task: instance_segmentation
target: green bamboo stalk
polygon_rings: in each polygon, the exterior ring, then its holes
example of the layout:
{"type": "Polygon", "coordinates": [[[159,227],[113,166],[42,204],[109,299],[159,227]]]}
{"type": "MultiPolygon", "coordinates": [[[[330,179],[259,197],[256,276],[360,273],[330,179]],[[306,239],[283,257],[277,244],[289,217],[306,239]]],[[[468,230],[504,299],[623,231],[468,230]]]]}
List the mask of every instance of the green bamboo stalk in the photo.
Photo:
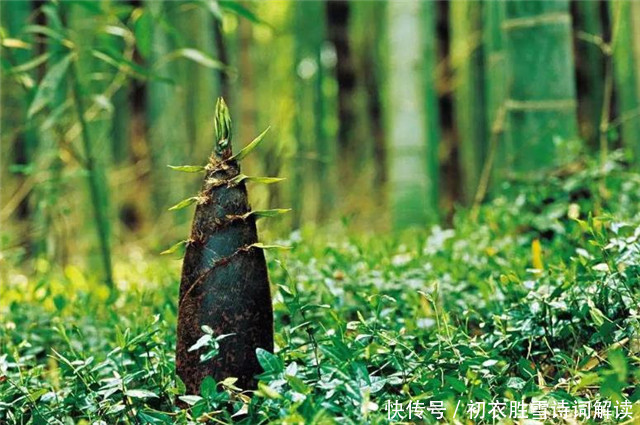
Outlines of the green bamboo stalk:
{"type": "Polygon", "coordinates": [[[429,123],[427,117],[434,116],[436,110],[425,110],[426,105],[435,105],[435,101],[425,102],[425,96],[429,95],[433,96],[433,92],[425,91],[424,72],[431,73],[435,62],[433,49],[426,48],[435,36],[434,26],[424,24],[436,22],[433,16],[434,6],[432,2],[389,2],[387,8],[388,32],[389,36],[388,77],[387,95],[389,106],[387,118],[390,142],[388,146],[389,155],[390,179],[389,186],[393,220],[396,229],[401,229],[413,225],[423,225],[427,222],[436,220],[438,215],[437,200],[437,181],[438,171],[434,154],[437,150],[437,139],[430,139],[434,133],[434,128],[428,128],[429,123]],[[425,53],[431,53],[431,57],[425,59],[425,53]]]}
{"type": "Polygon", "coordinates": [[[459,154],[460,168],[462,175],[462,189],[463,197],[467,203],[471,201],[477,189],[477,184],[486,155],[486,121],[484,104],[483,81],[483,55],[481,41],[482,27],[481,12],[482,2],[457,1],[450,2],[451,54],[451,64],[453,71],[454,112],[457,132],[459,137],[459,154]]]}
{"type": "MultiPolygon", "coordinates": [[[[632,24],[633,38],[634,42],[633,44],[635,63],[636,68],[635,69],[636,76],[640,79],[640,2],[634,1],[631,6],[631,14],[632,24]]],[[[640,84],[637,84],[637,95],[640,99],[640,84]]]]}
{"type": "Polygon", "coordinates": [[[293,224],[299,226],[303,207],[302,188],[313,184],[315,197],[313,207],[318,222],[324,222],[332,208],[335,197],[335,185],[332,173],[335,152],[327,137],[325,124],[326,110],[324,90],[325,76],[321,56],[324,37],[324,18],[322,2],[295,2],[293,6],[294,35],[294,71],[296,86],[296,100],[295,127],[297,150],[294,166],[295,179],[292,197],[294,203],[293,224]]]}
{"type": "MultiPolygon", "coordinates": [[[[171,83],[158,79],[150,80],[147,84],[147,101],[146,105],[149,128],[149,139],[151,162],[152,199],[157,211],[165,211],[167,207],[186,196],[186,188],[183,182],[168,177],[165,170],[167,165],[184,162],[185,156],[190,150],[191,145],[187,137],[185,92],[180,89],[184,82],[184,75],[180,71],[185,61],[170,61],[155,67],[155,72],[160,76],[173,82],[171,83]]],[[[176,46],[167,29],[168,23],[176,27],[179,3],[151,0],[144,2],[144,13],[150,13],[152,21],[150,63],[157,62],[174,50],[176,46]]],[[[187,218],[181,213],[175,220],[181,221],[187,218]]]]}
{"type": "Polygon", "coordinates": [[[383,199],[386,195],[387,167],[384,124],[382,114],[383,105],[382,96],[382,83],[384,79],[384,62],[382,58],[386,57],[385,44],[381,40],[386,40],[386,30],[385,26],[386,2],[355,2],[354,7],[358,31],[362,38],[360,67],[359,72],[363,79],[364,100],[366,116],[365,122],[369,130],[365,137],[371,143],[369,160],[372,164],[373,170],[373,191],[378,199],[383,199]],[[372,26],[377,31],[371,31],[372,26]]]}
{"type": "Polygon", "coordinates": [[[576,98],[571,33],[571,20],[568,10],[568,0],[552,1],[509,1],[505,3],[506,18],[503,24],[505,44],[507,79],[506,122],[506,164],[509,170],[521,175],[534,174],[565,162],[568,158],[565,147],[556,147],[556,143],[565,143],[577,139],[576,98]]]}
{"type": "Polygon", "coordinates": [[[325,123],[327,112],[325,101],[324,88],[326,75],[322,59],[322,51],[326,24],[321,2],[309,2],[309,7],[315,7],[309,12],[321,22],[315,22],[312,40],[312,51],[317,67],[317,72],[313,78],[314,84],[314,94],[313,98],[315,147],[318,157],[315,170],[317,180],[320,184],[318,205],[317,210],[318,221],[323,222],[328,218],[331,207],[335,201],[336,186],[334,176],[335,150],[328,137],[325,123]]]}
{"type": "Polygon", "coordinates": [[[338,131],[337,138],[338,150],[337,157],[340,188],[344,189],[341,195],[343,199],[349,195],[350,185],[354,181],[355,175],[354,169],[358,166],[358,160],[361,152],[362,144],[357,143],[355,133],[357,120],[356,95],[357,77],[355,71],[355,61],[350,34],[353,9],[352,2],[345,0],[336,0],[323,3],[326,9],[327,39],[334,45],[336,56],[335,76],[338,87],[337,99],[338,131]]]}
{"type": "Polygon", "coordinates": [[[624,0],[609,3],[612,24],[613,62],[614,78],[616,90],[617,108],[617,115],[616,120],[620,123],[622,143],[631,153],[635,167],[640,167],[640,98],[638,90],[640,76],[637,62],[638,58],[634,54],[634,45],[640,42],[634,36],[631,2],[624,0]]]}
{"type": "Polygon", "coordinates": [[[109,287],[114,288],[111,253],[112,213],[107,169],[112,165],[113,144],[110,136],[112,129],[112,114],[105,109],[89,121],[86,118],[87,107],[86,100],[105,91],[110,82],[110,78],[92,78],[96,75],[109,75],[113,70],[109,65],[95,60],[91,51],[96,48],[115,48],[115,38],[100,31],[96,31],[96,27],[106,22],[106,4],[101,4],[96,8],[86,8],[79,4],[67,4],[62,6],[63,14],[75,45],[74,58],[69,74],[69,84],[74,101],[79,123],[88,181],[90,202],[93,206],[93,215],[96,228],[99,251],[99,262],[103,266],[105,281],[109,287]]]}
{"type": "Polygon", "coordinates": [[[483,16],[484,70],[484,97],[486,108],[486,140],[495,142],[489,143],[487,147],[487,153],[484,167],[488,167],[487,176],[493,174],[499,177],[500,169],[504,163],[504,158],[498,157],[499,147],[503,142],[502,132],[499,126],[500,109],[504,107],[505,97],[505,63],[504,40],[502,26],[505,16],[504,1],[491,1],[483,4],[482,12],[483,16]],[[490,158],[493,158],[492,164],[487,164],[490,158]]]}
{"type": "MultiPolygon", "coordinates": [[[[27,167],[34,163],[38,141],[36,133],[26,118],[29,105],[32,99],[33,91],[25,93],[25,89],[14,84],[6,84],[3,77],[3,100],[2,126],[5,130],[5,134],[11,134],[16,124],[25,126],[15,133],[15,137],[12,143],[14,147],[14,163],[27,167]]],[[[32,12],[32,3],[28,1],[23,1],[4,6],[0,15],[3,27],[7,29],[9,37],[19,38],[27,42],[32,42],[32,38],[27,35],[20,34],[23,28],[29,24],[29,18],[32,12]]],[[[34,55],[33,49],[12,49],[6,52],[14,65],[26,64],[34,55]]],[[[17,215],[20,220],[32,220],[33,208],[30,202],[30,197],[28,194],[18,207],[17,215]]],[[[30,246],[32,242],[29,237],[31,231],[23,232],[25,245],[30,246]]],[[[17,177],[22,181],[27,177],[24,173],[17,177]]],[[[35,73],[32,71],[27,74],[33,79],[35,73]]],[[[2,166],[3,170],[10,168],[2,166]]]]}
{"type": "Polygon", "coordinates": [[[581,88],[578,110],[581,137],[592,146],[597,146],[599,138],[599,126],[603,107],[605,58],[605,54],[598,44],[598,40],[603,40],[602,14],[600,8],[600,2],[594,1],[579,1],[575,3],[576,9],[576,21],[574,25],[578,40],[576,46],[581,70],[583,74],[584,83],[581,88]]]}
{"type": "Polygon", "coordinates": [[[70,67],[69,77],[71,84],[71,89],[75,104],[77,114],[77,118],[81,127],[81,136],[85,159],[85,167],[87,171],[87,179],[89,186],[95,222],[96,229],[98,236],[105,280],[108,286],[113,289],[115,287],[113,278],[111,254],[109,221],[104,203],[105,198],[104,185],[99,181],[105,177],[101,172],[99,164],[94,155],[92,136],[87,122],[85,118],[85,113],[86,109],[84,105],[83,96],[84,90],[78,78],[78,66],[76,61],[70,67]]]}
{"type": "MultiPolygon", "coordinates": [[[[65,189],[60,184],[63,169],[63,165],[58,154],[58,142],[63,132],[62,123],[57,122],[47,129],[37,127],[38,146],[34,156],[38,169],[47,171],[51,173],[52,179],[34,187],[34,198],[36,199],[34,215],[34,228],[37,238],[34,242],[34,250],[36,255],[45,255],[51,260],[58,244],[53,243],[53,217],[58,207],[60,195],[65,189]]],[[[65,10],[62,5],[52,4],[42,6],[43,13],[48,7],[46,26],[59,33],[65,33],[63,21],[65,10]]],[[[69,53],[67,48],[59,40],[51,38],[45,49],[50,55],[45,69],[50,69],[60,62],[69,53]]],[[[64,78],[60,83],[58,88],[54,91],[52,105],[63,105],[68,98],[68,85],[64,78]]],[[[62,244],[59,244],[63,251],[68,248],[62,244]]]]}
{"type": "Polygon", "coordinates": [[[313,124],[309,117],[308,111],[314,106],[307,101],[313,98],[313,88],[309,81],[310,70],[306,71],[305,67],[313,67],[307,55],[308,51],[309,16],[307,8],[313,3],[307,2],[298,2],[293,5],[292,13],[294,24],[293,31],[296,36],[294,40],[294,60],[292,72],[294,76],[296,85],[295,96],[297,108],[294,125],[295,143],[295,152],[292,158],[291,202],[292,210],[291,226],[294,230],[300,227],[303,214],[303,190],[308,183],[307,176],[304,172],[305,168],[305,163],[309,146],[307,142],[308,134],[312,134],[313,124]]]}
{"type": "MultiPolygon", "coordinates": [[[[176,64],[179,71],[179,86],[184,95],[186,140],[191,145],[188,154],[193,157],[202,157],[207,155],[210,148],[210,141],[213,137],[213,123],[210,117],[210,112],[215,106],[215,94],[219,93],[218,72],[193,61],[184,60],[176,64]]],[[[210,57],[216,57],[214,26],[214,17],[200,7],[191,7],[181,11],[176,18],[178,29],[180,33],[180,46],[196,49],[210,57]]]]}

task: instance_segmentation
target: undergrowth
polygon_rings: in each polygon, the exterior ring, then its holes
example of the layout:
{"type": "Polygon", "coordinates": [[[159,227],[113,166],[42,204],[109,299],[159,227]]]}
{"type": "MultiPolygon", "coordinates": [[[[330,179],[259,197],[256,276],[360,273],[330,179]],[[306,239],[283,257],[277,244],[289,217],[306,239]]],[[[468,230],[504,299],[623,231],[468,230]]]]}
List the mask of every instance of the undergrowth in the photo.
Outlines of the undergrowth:
{"type": "MultiPolygon", "coordinates": [[[[3,273],[0,334],[0,424],[117,424],[226,423],[349,424],[394,422],[385,406],[397,403],[442,401],[446,410],[441,421],[468,423],[464,409],[471,401],[565,401],[569,403],[590,400],[639,402],[640,327],[638,305],[640,289],[640,178],[613,161],[606,167],[583,165],[542,182],[503,186],[503,195],[485,203],[473,221],[468,210],[460,209],[450,230],[437,226],[393,236],[358,236],[334,239],[317,231],[298,231],[282,242],[292,249],[268,255],[274,301],[276,353],[258,352],[263,371],[257,392],[242,391],[231,378],[221,382],[205,379],[199,395],[185,395],[183,384],[175,377],[174,356],[179,262],[132,251],[116,265],[120,297],[110,306],[92,276],[71,265],[62,271],[40,261],[34,273],[26,274],[10,263],[3,273]]],[[[215,338],[202,339],[202,355],[215,355],[215,338]]],[[[425,411],[421,420],[404,418],[404,422],[435,423],[438,416],[425,411]]],[[[471,421],[494,423],[490,415],[471,421]]],[[[633,417],[640,417],[639,405],[634,403],[633,417]]]]}

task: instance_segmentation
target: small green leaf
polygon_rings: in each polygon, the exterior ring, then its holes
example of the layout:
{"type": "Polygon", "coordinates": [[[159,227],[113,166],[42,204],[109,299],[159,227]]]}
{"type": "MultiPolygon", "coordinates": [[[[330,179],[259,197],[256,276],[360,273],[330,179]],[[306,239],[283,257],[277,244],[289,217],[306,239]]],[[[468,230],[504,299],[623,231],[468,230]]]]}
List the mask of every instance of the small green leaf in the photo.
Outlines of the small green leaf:
{"type": "Polygon", "coordinates": [[[239,152],[235,155],[234,155],[229,159],[239,161],[246,157],[250,153],[261,143],[264,138],[266,134],[270,129],[270,126],[265,130],[250,143],[239,152]]]}
{"type": "Polygon", "coordinates": [[[166,250],[161,252],[160,255],[164,255],[171,254],[177,251],[183,246],[187,245],[188,240],[183,240],[173,245],[169,248],[166,250]]]}
{"type": "Polygon", "coordinates": [[[178,166],[168,165],[168,167],[174,170],[184,172],[190,173],[194,173],[201,172],[206,170],[206,166],[194,165],[186,165],[178,166]]]}
{"type": "Polygon", "coordinates": [[[184,200],[171,207],[167,210],[172,211],[183,209],[197,202],[200,198],[196,196],[197,197],[191,197],[184,200]]]}
{"type": "Polygon", "coordinates": [[[276,390],[270,387],[266,384],[262,382],[258,382],[258,390],[257,394],[262,396],[266,398],[275,399],[280,399],[283,397],[276,390]]]}
{"type": "Polygon", "coordinates": [[[125,395],[129,397],[136,398],[158,398],[158,396],[154,393],[148,390],[143,390],[137,389],[139,390],[128,390],[124,392],[125,395]]]}
{"type": "Polygon", "coordinates": [[[216,381],[210,376],[206,376],[202,381],[200,385],[200,394],[205,398],[210,398],[214,396],[217,392],[216,385],[216,381]]]}
{"type": "Polygon", "coordinates": [[[206,334],[201,337],[200,337],[196,343],[191,346],[188,350],[189,352],[198,350],[199,349],[208,345],[213,339],[212,335],[210,334],[206,334]]]}
{"type": "Polygon", "coordinates": [[[36,93],[27,113],[28,118],[30,118],[52,102],[55,96],[56,91],[66,76],[68,68],[71,63],[72,55],[68,54],[51,67],[38,86],[36,93]]]}
{"type": "Polygon", "coordinates": [[[270,352],[261,348],[257,348],[256,353],[257,359],[264,371],[268,373],[279,373],[284,371],[284,366],[281,360],[277,356],[270,352]]]}
{"type": "Polygon", "coordinates": [[[191,406],[195,405],[195,404],[203,399],[202,397],[194,395],[187,395],[178,397],[180,400],[191,406]]]}
{"type": "Polygon", "coordinates": [[[285,178],[273,177],[268,177],[248,176],[243,174],[239,174],[239,175],[235,177],[229,181],[231,184],[236,185],[244,181],[265,184],[271,184],[279,182],[285,180],[285,178]]]}

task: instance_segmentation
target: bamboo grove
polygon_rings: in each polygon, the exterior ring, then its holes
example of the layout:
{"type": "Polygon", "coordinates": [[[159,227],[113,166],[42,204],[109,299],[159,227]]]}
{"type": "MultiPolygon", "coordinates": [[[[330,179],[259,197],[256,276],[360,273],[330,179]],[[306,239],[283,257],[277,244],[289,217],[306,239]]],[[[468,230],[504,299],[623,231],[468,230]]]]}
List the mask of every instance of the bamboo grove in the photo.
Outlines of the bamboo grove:
{"type": "Polygon", "coordinates": [[[271,141],[246,162],[259,175],[287,177],[286,184],[254,188],[252,202],[259,210],[291,206],[291,213],[273,221],[269,229],[278,234],[316,224],[337,227],[341,222],[370,232],[447,221],[456,205],[477,205],[514,178],[544,179],[545,173],[578,164],[581,155],[599,155],[604,167],[609,153],[623,148],[629,167],[640,167],[640,1],[488,1],[484,2],[288,1],[251,2],[221,1],[104,1],[88,2],[2,2],[2,221],[22,231],[3,234],[5,246],[22,246],[28,253],[65,262],[78,252],[94,251],[93,262],[104,271],[105,282],[112,282],[111,251],[124,242],[149,242],[160,251],[187,232],[189,212],[168,213],[166,209],[198,190],[193,179],[169,171],[166,165],[194,163],[208,156],[214,139],[213,111],[216,97],[224,96],[237,118],[235,146],[238,151],[262,128],[272,125],[271,141]]]}

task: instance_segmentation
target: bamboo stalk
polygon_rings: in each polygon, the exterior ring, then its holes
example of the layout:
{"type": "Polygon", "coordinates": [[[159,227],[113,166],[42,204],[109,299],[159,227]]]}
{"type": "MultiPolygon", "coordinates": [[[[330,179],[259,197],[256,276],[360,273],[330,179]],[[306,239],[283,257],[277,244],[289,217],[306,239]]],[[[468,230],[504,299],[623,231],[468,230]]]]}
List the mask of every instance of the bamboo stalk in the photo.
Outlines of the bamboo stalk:
{"type": "MultiPolygon", "coordinates": [[[[428,128],[425,117],[431,115],[435,111],[425,111],[425,88],[423,66],[435,63],[435,58],[424,59],[425,52],[429,52],[424,43],[425,38],[434,37],[434,28],[425,26],[424,22],[434,22],[432,2],[390,2],[387,6],[388,31],[389,35],[388,56],[389,75],[387,88],[389,105],[387,119],[389,131],[389,153],[390,179],[389,188],[393,219],[395,228],[400,229],[413,225],[422,225],[437,218],[437,177],[438,173],[433,156],[437,149],[437,140],[429,140],[434,130],[428,128]]],[[[433,68],[425,70],[431,72],[433,68]]]]}
{"type": "Polygon", "coordinates": [[[348,189],[356,176],[356,167],[361,151],[361,146],[356,141],[355,135],[357,115],[356,106],[356,87],[357,79],[350,31],[353,9],[351,2],[346,0],[324,2],[326,11],[327,33],[327,38],[334,45],[336,56],[335,77],[338,85],[337,102],[338,126],[337,142],[338,146],[337,158],[340,187],[344,189],[341,194],[342,199],[347,198],[349,194],[348,189]]]}
{"type": "Polygon", "coordinates": [[[484,166],[475,200],[476,204],[482,201],[484,193],[488,189],[490,176],[494,175],[496,182],[500,179],[505,161],[500,155],[503,151],[500,147],[503,142],[502,123],[497,127],[501,108],[503,109],[505,98],[505,64],[504,41],[502,27],[505,11],[503,1],[492,1],[484,3],[482,10],[483,16],[484,70],[484,83],[487,124],[486,129],[487,138],[489,142],[484,166]],[[488,169],[487,162],[491,162],[488,169]]]}
{"type": "Polygon", "coordinates": [[[578,71],[582,76],[583,82],[578,93],[579,98],[578,109],[581,136],[592,146],[597,146],[599,138],[599,124],[603,105],[605,60],[605,55],[598,43],[603,41],[602,17],[600,7],[600,2],[594,1],[579,1],[575,3],[576,9],[576,18],[575,27],[577,42],[578,71]]]}
{"type": "Polygon", "coordinates": [[[85,109],[82,97],[83,90],[80,82],[77,77],[77,65],[75,61],[69,69],[69,77],[71,84],[71,89],[76,108],[77,118],[81,127],[81,137],[84,150],[85,160],[85,167],[87,171],[87,177],[94,215],[96,229],[98,236],[105,280],[108,286],[113,289],[115,287],[113,278],[111,255],[109,222],[105,210],[103,201],[106,196],[103,192],[104,186],[100,184],[100,177],[99,167],[94,156],[91,135],[85,117],[85,109]]]}
{"type": "MultiPolygon", "coordinates": [[[[486,153],[486,134],[483,83],[483,57],[481,41],[482,30],[481,17],[482,2],[455,1],[450,3],[451,51],[451,63],[453,70],[454,111],[459,142],[459,158],[462,175],[462,191],[465,202],[469,203],[476,191],[479,178],[486,153]]],[[[486,7],[494,7],[485,4],[486,7]]]]}
{"type": "Polygon", "coordinates": [[[624,0],[609,3],[611,14],[614,34],[612,42],[613,66],[617,105],[617,118],[621,123],[621,137],[623,144],[629,151],[636,167],[640,167],[640,97],[638,93],[639,79],[637,58],[634,54],[634,44],[640,43],[634,36],[631,2],[624,0]]]}
{"type": "Polygon", "coordinates": [[[561,164],[569,159],[563,146],[556,148],[556,144],[573,140],[577,138],[576,99],[571,34],[571,20],[568,10],[568,0],[552,1],[510,1],[505,3],[506,18],[502,26],[504,32],[507,76],[506,125],[506,163],[510,171],[521,175],[534,174],[561,164]]]}
{"type": "Polygon", "coordinates": [[[318,157],[315,170],[317,180],[320,184],[317,214],[319,222],[325,221],[328,217],[335,200],[336,185],[334,179],[335,150],[328,139],[325,121],[327,115],[324,92],[325,76],[325,71],[322,59],[322,52],[326,25],[325,16],[322,12],[322,4],[318,2],[309,2],[309,7],[314,6],[314,10],[310,11],[311,15],[322,21],[316,23],[311,42],[313,56],[317,66],[317,72],[314,78],[314,94],[313,99],[315,147],[318,157]]]}
{"type": "MultiPolygon", "coordinates": [[[[193,61],[184,60],[176,64],[177,75],[179,79],[180,91],[184,93],[183,97],[185,112],[184,116],[185,120],[185,142],[189,144],[188,155],[192,157],[202,157],[208,155],[210,148],[210,141],[213,137],[213,123],[210,117],[210,112],[215,106],[215,94],[220,92],[220,88],[218,72],[193,61]]],[[[215,34],[215,22],[212,16],[200,7],[193,6],[179,11],[175,17],[177,27],[180,32],[180,47],[186,47],[195,49],[211,57],[216,57],[215,34]]]]}
{"type": "MultiPolygon", "coordinates": [[[[181,74],[178,60],[160,65],[156,70],[157,74],[174,82],[169,84],[166,80],[150,80],[147,84],[147,98],[146,109],[149,128],[149,141],[151,161],[153,165],[151,171],[152,199],[157,211],[164,211],[166,207],[185,197],[186,193],[186,188],[183,182],[168,178],[165,171],[167,165],[183,162],[186,155],[190,149],[190,144],[187,137],[185,108],[186,109],[185,95],[180,86],[185,84],[186,78],[181,74]]],[[[144,13],[151,13],[153,22],[152,37],[153,42],[150,54],[150,63],[154,62],[165,56],[176,48],[170,36],[160,22],[164,19],[175,24],[177,20],[177,4],[165,1],[153,1],[147,0],[145,4],[144,13]]],[[[181,213],[175,220],[181,221],[187,218],[181,213]]]]}
{"type": "MultiPolygon", "coordinates": [[[[15,123],[26,123],[24,127],[16,132],[12,144],[14,148],[14,163],[26,166],[35,162],[36,151],[38,142],[36,133],[27,120],[27,111],[32,99],[33,91],[25,93],[15,85],[7,84],[3,82],[4,90],[2,102],[3,106],[2,123],[6,133],[6,129],[15,127],[15,123]],[[20,90],[19,94],[13,92],[20,90]]],[[[32,8],[31,2],[27,1],[12,3],[11,6],[5,5],[2,15],[2,26],[7,28],[10,37],[18,37],[21,31],[28,23],[32,8]]],[[[10,54],[10,60],[16,65],[27,63],[34,55],[34,48],[30,49],[5,49],[5,53],[10,54]]],[[[17,206],[17,217],[22,220],[32,220],[33,211],[28,193],[17,206]]],[[[29,238],[30,232],[22,232],[25,236],[24,244],[29,247],[32,242],[29,238]]],[[[26,174],[21,174],[18,178],[20,184],[24,184],[27,179],[26,174]]],[[[26,42],[32,41],[31,37],[23,36],[26,42]]],[[[34,72],[29,72],[29,76],[34,76],[34,72]]],[[[3,167],[4,171],[9,167],[3,167]]]]}
{"type": "Polygon", "coordinates": [[[385,141],[382,94],[384,77],[384,62],[382,58],[386,57],[385,44],[379,41],[386,38],[385,16],[386,12],[386,2],[360,2],[355,5],[363,9],[359,29],[363,33],[362,62],[360,74],[362,75],[365,94],[366,111],[368,118],[368,125],[370,129],[371,149],[371,159],[373,163],[373,191],[380,200],[386,196],[387,170],[387,155],[385,141]],[[377,28],[376,32],[370,31],[371,26],[377,28]]]}

